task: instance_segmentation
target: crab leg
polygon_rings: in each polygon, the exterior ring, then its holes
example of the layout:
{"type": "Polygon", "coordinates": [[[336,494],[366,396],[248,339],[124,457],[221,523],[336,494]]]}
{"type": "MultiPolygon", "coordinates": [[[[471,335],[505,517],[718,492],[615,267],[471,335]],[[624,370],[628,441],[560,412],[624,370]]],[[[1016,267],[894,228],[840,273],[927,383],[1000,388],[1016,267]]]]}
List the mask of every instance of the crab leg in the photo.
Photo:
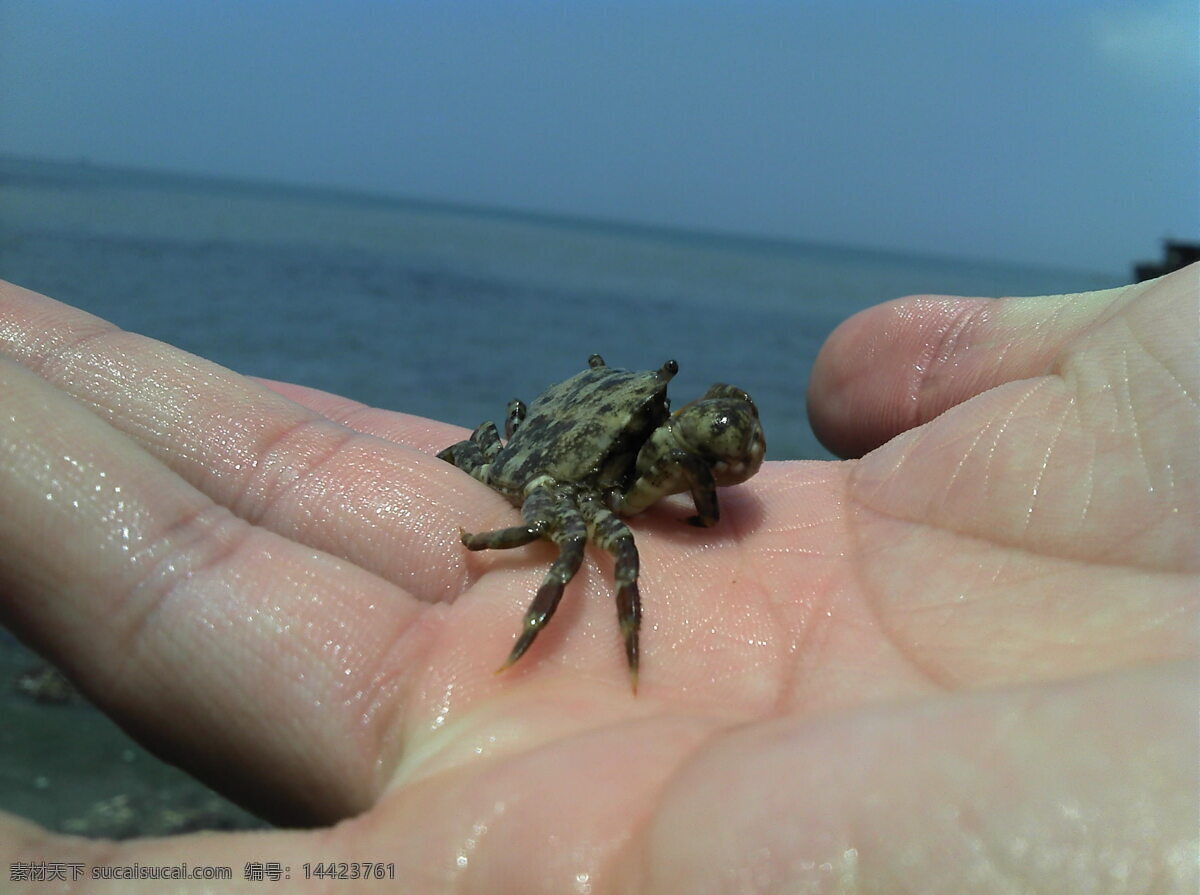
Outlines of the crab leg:
{"type": "MultiPolygon", "coordinates": [[[[520,531],[545,533],[559,548],[559,553],[544,578],[524,618],[522,630],[507,659],[497,672],[505,670],[520,659],[555,612],[566,585],[577,572],[582,562],[587,541],[587,529],[582,518],[565,496],[557,494],[549,488],[542,486],[532,490],[522,510],[528,524],[522,528],[502,530],[488,534],[504,535],[508,532],[520,531]]],[[[482,549],[489,545],[481,543],[481,547],[472,547],[475,538],[487,536],[472,536],[471,544],[465,536],[464,543],[472,549],[482,549]]],[[[506,543],[498,546],[517,546],[506,543]]]]}
{"type": "Polygon", "coordinates": [[[639,571],[639,557],[631,530],[596,498],[590,496],[580,499],[580,508],[586,521],[592,541],[614,556],[614,575],[617,586],[616,599],[619,625],[625,649],[633,691],[637,691],[639,668],[639,633],[641,613],[640,597],[637,582],[639,571]]]}
{"type": "Polygon", "coordinates": [[[502,446],[497,428],[493,422],[486,422],[477,427],[468,440],[460,441],[439,452],[436,456],[463,470],[479,480],[486,482],[486,466],[495,459],[502,446]]]}
{"type": "Polygon", "coordinates": [[[555,505],[555,496],[549,488],[538,487],[533,489],[525,499],[521,510],[525,525],[477,533],[469,533],[464,530],[460,531],[462,543],[469,549],[475,551],[489,549],[507,549],[525,545],[547,534],[555,505]]]}
{"type": "Polygon", "coordinates": [[[613,500],[613,509],[625,516],[638,514],[665,495],[689,491],[698,512],[687,519],[689,524],[705,527],[713,526],[720,518],[714,475],[704,459],[681,450],[672,450],[656,458],[624,492],[613,500]]]}

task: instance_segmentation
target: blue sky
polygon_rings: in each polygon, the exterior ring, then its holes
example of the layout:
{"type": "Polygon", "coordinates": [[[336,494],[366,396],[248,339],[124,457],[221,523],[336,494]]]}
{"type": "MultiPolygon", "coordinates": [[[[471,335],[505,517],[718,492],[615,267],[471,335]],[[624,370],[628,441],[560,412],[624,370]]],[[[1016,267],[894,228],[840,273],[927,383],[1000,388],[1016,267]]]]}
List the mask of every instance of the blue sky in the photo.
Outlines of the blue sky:
{"type": "Polygon", "coordinates": [[[664,0],[430,0],[426,2],[250,2],[150,0],[0,0],[0,152],[357,189],[406,197],[816,242],[1059,265],[1123,273],[1134,258],[1157,255],[1160,236],[1200,237],[1200,15],[1193,0],[969,0],[668,2],[664,0]]]}

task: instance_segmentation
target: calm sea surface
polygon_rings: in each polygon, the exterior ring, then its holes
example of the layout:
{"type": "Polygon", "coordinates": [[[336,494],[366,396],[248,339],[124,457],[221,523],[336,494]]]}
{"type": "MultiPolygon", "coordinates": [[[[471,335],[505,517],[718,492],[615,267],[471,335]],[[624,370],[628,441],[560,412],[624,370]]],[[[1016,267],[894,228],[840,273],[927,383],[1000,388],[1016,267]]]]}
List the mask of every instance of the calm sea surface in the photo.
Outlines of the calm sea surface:
{"type": "Polygon", "coordinates": [[[0,276],[249,374],[303,383],[372,404],[469,426],[500,416],[510,397],[532,398],[546,386],[583,368],[587,355],[598,351],[614,366],[649,369],[674,356],[682,369],[671,390],[678,405],[717,381],[729,381],[750,391],[760,406],[773,459],[829,457],[812,436],[803,411],[808,374],[820,344],[841,320],[870,305],[913,292],[993,296],[1051,294],[1119,285],[1113,276],[591,224],[433,206],[359,196],[0,159],[0,276]]]}
{"type": "MultiPolygon", "coordinates": [[[[820,344],[838,323],[863,307],[913,292],[992,296],[1072,292],[1119,285],[1113,276],[590,224],[304,190],[256,186],[0,158],[0,276],[243,372],[315,386],[371,404],[471,426],[500,417],[510,397],[532,398],[545,386],[581,370],[589,353],[601,352],[613,366],[649,369],[674,356],[681,366],[671,391],[678,405],[719,380],[750,390],[761,409],[771,459],[828,457],[807,426],[804,407],[808,374],[820,344]]],[[[147,755],[85,703],[32,701],[20,683],[43,679],[35,659],[0,630],[0,806],[57,829],[91,835],[120,836],[254,825],[253,821],[181,773],[147,755]]]]}

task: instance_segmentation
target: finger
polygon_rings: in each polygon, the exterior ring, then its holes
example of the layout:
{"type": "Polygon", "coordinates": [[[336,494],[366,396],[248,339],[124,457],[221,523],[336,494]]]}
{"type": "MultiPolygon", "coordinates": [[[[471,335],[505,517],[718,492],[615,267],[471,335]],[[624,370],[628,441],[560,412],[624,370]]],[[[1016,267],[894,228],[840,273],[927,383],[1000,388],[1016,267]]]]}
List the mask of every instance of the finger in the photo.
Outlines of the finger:
{"type": "Polygon", "coordinates": [[[378,409],[338,395],[305,386],[255,377],[254,380],[291,401],[338,424],[354,431],[386,439],[406,446],[425,454],[433,455],[447,446],[463,438],[465,429],[414,415],[378,409]]]}
{"type": "MultiPolygon", "coordinates": [[[[1042,555],[1165,571],[1194,571],[1200,562],[1191,521],[1200,502],[1200,486],[1179,471],[1193,467],[1200,426],[1195,395],[1200,391],[1200,370],[1195,353],[1200,334],[1200,264],[1167,277],[1107,292],[1039,299],[1005,299],[971,311],[960,336],[946,337],[939,361],[929,364],[910,402],[941,414],[936,424],[910,433],[858,464],[854,479],[858,497],[879,512],[998,542],[1042,555]]],[[[897,371],[903,366],[892,336],[890,359],[866,362],[883,385],[880,369],[897,371]]],[[[865,417],[897,400],[864,396],[854,399],[865,417]]]]}
{"type": "Polygon", "coordinates": [[[270,816],[340,817],[369,805],[385,771],[396,715],[429,647],[420,604],[386,581],[334,557],[293,542],[234,516],[64,394],[12,362],[0,361],[0,608],[4,623],[62,667],[103,708],[145,741],[270,816]]]}
{"type": "Polygon", "coordinates": [[[1117,299],[1113,291],[1034,298],[985,299],[927,295],[903,298],[862,311],[840,325],[821,348],[810,380],[808,410],[815,434],[831,450],[843,457],[861,456],[902,432],[929,421],[951,407],[999,384],[1049,373],[1071,340],[1113,311],[1113,303],[1131,300],[1129,296],[1117,299]]]}
{"type": "Polygon", "coordinates": [[[1198,269],[1149,283],[1071,300],[995,302],[972,339],[949,339],[957,346],[945,356],[947,374],[960,351],[966,387],[942,383],[944,393],[971,397],[928,423],[895,438],[848,467],[846,502],[859,551],[857,578],[893,643],[904,645],[926,675],[945,684],[1062,676],[1188,654],[1196,649],[1195,598],[1200,560],[1194,533],[1200,494],[1194,471],[1200,424],[1194,396],[1200,391],[1200,368],[1196,363],[1198,269]],[[974,360],[964,341],[991,357],[991,364],[974,360]],[[1014,341],[1007,355],[997,338],[1006,331],[1014,341]],[[1027,344],[1026,328],[1042,337],[1027,344]],[[1047,308],[1062,305],[1057,322],[1047,308]]]}
{"type": "Polygon", "coordinates": [[[381,574],[425,600],[444,600],[460,591],[466,574],[455,540],[461,491],[459,474],[436,458],[351,432],[233,372],[168,345],[121,330],[91,315],[12,285],[0,284],[0,350],[85,404],[218,503],[248,521],[381,574]],[[424,558],[431,548],[449,560],[432,564],[424,558]]]}

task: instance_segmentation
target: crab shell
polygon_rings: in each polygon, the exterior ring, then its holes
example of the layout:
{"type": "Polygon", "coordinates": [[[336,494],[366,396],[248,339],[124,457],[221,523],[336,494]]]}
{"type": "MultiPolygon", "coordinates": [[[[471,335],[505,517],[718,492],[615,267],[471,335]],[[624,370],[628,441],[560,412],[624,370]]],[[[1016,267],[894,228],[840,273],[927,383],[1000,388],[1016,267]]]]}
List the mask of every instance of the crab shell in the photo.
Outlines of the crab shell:
{"type": "Polygon", "coordinates": [[[489,466],[486,481],[519,507],[529,483],[542,476],[603,490],[622,487],[632,474],[637,454],[652,432],[670,417],[666,388],[679,366],[672,360],[656,371],[636,372],[609,368],[594,354],[588,369],[547,389],[533,401],[516,431],[489,466]]]}

